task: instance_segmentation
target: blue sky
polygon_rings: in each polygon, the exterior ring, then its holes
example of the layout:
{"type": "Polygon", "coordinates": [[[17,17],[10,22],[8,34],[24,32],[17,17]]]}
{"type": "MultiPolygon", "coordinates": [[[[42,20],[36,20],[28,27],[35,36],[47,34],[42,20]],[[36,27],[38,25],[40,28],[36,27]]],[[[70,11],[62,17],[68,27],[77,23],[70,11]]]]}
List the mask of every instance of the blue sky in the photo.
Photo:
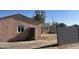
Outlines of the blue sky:
{"type": "MultiPolygon", "coordinates": [[[[52,21],[55,21],[60,23],[61,22],[68,24],[66,25],[79,24],[79,10],[45,10],[46,14],[46,22],[51,22],[52,24],[52,21]]],[[[19,14],[17,13],[22,14],[26,16],[31,17],[34,15],[35,15],[34,12],[34,10],[0,10],[0,17],[9,16],[7,15],[19,14]]]]}

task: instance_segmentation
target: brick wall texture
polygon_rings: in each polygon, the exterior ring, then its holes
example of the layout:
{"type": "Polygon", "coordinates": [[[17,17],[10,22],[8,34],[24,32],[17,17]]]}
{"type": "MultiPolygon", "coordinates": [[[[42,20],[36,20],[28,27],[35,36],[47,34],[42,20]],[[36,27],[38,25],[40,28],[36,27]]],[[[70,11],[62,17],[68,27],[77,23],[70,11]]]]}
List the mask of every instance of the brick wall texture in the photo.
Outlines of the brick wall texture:
{"type": "MultiPolygon", "coordinates": [[[[40,24],[38,25],[33,24],[19,20],[12,18],[6,18],[1,20],[0,21],[0,42],[8,41],[21,40],[25,39],[28,40],[26,37],[27,37],[28,33],[27,29],[31,27],[35,28],[35,39],[38,40],[40,39],[41,35],[41,28],[40,24]],[[19,24],[20,26],[20,24],[24,25],[24,27],[25,31],[22,33],[17,32],[17,28],[19,24]]],[[[27,19],[26,18],[26,20],[27,20],[27,19]]],[[[31,34],[31,33],[30,32],[30,34],[31,34]]]]}

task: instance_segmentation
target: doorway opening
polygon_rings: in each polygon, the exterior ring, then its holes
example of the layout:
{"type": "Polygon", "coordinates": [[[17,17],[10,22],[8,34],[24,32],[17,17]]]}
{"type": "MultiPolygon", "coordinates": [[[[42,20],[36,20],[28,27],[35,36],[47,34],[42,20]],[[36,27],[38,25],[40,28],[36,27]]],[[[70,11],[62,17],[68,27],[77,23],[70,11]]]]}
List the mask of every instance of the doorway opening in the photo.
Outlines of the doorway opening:
{"type": "Polygon", "coordinates": [[[35,28],[32,27],[28,29],[28,39],[31,40],[35,40],[35,28]]]}

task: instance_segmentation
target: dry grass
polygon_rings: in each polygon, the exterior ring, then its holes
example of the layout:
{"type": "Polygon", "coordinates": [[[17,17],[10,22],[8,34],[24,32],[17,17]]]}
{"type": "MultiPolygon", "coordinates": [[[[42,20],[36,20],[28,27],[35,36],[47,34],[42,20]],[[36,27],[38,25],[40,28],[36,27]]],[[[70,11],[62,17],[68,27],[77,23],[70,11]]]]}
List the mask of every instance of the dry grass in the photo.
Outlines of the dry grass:
{"type": "Polygon", "coordinates": [[[43,40],[51,40],[49,41],[53,40],[57,40],[57,35],[55,34],[41,34],[42,41],[43,40]]]}

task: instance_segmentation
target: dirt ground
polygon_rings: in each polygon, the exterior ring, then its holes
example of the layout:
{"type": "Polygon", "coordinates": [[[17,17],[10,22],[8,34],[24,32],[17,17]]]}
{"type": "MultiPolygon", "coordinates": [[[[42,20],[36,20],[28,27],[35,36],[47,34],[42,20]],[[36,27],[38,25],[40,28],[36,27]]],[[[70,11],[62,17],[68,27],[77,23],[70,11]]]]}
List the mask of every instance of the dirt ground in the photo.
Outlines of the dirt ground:
{"type": "Polygon", "coordinates": [[[29,41],[17,42],[0,42],[0,48],[5,49],[30,49],[35,48],[36,49],[50,47],[52,44],[52,46],[56,44],[57,44],[56,35],[57,34],[42,34],[42,40],[29,41]]]}
{"type": "Polygon", "coordinates": [[[52,41],[40,40],[36,40],[38,41],[33,41],[25,42],[27,41],[21,42],[12,42],[14,43],[6,42],[0,42],[0,48],[7,49],[29,49],[36,48],[37,49],[45,46],[52,45],[56,44],[56,41],[52,41]]]}
{"type": "MultiPolygon", "coordinates": [[[[69,44],[66,44],[59,46],[56,44],[50,45],[43,47],[41,48],[44,49],[42,48],[47,49],[79,49],[79,43],[73,43],[69,44]]],[[[57,35],[55,34],[43,34],[42,36],[43,38],[41,39],[52,41],[54,41],[54,44],[56,42],[57,43],[57,35]]]]}
{"type": "Polygon", "coordinates": [[[79,49],[79,43],[66,44],[64,45],[58,46],[57,43],[57,35],[55,34],[43,34],[41,35],[42,39],[42,40],[29,41],[15,42],[0,42],[0,48],[3,49],[79,49]]]}
{"type": "Polygon", "coordinates": [[[58,47],[56,48],[63,49],[79,49],[79,43],[70,43],[72,44],[66,44],[58,47]]]}

